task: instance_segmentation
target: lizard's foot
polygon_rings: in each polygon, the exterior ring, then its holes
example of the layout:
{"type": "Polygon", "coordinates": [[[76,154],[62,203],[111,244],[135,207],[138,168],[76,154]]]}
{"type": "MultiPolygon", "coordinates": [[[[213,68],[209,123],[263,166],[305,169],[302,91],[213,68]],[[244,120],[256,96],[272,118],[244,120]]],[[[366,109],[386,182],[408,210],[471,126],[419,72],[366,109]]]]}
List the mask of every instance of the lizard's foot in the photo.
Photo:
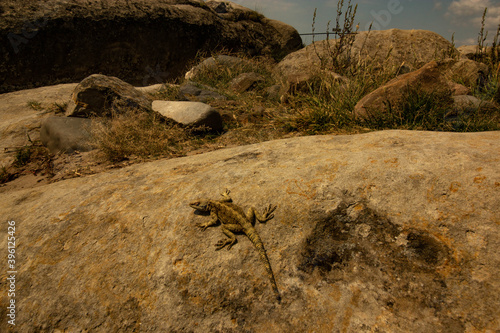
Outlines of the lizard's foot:
{"type": "Polygon", "coordinates": [[[206,223],[197,223],[196,226],[197,227],[201,229],[202,231],[206,231],[205,230],[208,226],[208,224],[206,223]]]}
{"type": "Polygon", "coordinates": [[[221,193],[222,198],[223,197],[222,201],[225,202],[232,202],[232,199],[229,194],[230,194],[230,190],[228,189],[226,189],[224,193],[221,193]]]}
{"type": "Polygon", "coordinates": [[[260,222],[266,222],[274,218],[274,214],[273,213],[277,207],[275,204],[274,207],[271,203],[264,211],[263,215],[264,219],[265,220],[260,222]]]}
{"type": "Polygon", "coordinates": [[[236,239],[233,240],[229,239],[222,239],[218,241],[215,246],[216,246],[216,251],[217,251],[227,246],[227,249],[230,250],[232,246],[236,243],[236,239]]]}

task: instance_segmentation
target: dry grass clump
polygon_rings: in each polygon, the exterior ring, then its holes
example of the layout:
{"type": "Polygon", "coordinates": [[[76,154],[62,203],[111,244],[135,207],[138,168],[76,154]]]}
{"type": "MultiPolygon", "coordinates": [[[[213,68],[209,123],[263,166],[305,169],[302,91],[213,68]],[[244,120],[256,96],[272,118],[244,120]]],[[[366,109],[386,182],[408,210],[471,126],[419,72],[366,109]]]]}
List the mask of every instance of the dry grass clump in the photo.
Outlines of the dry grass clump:
{"type": "Polygon", "coordinates": [[[281,138],[285,133],[274,127],[266,118],[269,117],[257,112],[243,112],[233,104],[219,101],[217,105],[225,121],[225,129],[223,133],[213,133],[201,128],[189,128],[166,120],[152,112],[123,112],[108,119],[94,119],[92,126],[92,134],[95,147],[99,149],[106,161],[117,162],[129,159],[140,160],[148,160],[162,158],[170,158],[210,151],[226,147],[230,147],[261,142],[281,138]]]}
{"type": "Polygon", "coordinates": [[[93,119],[92,130],[92,136],[94,141],[94,145],[103,153],[108,160],[116,162],[132,157],[138,157],[142,159],[153,159],[163,157],[175,157],[184,155],[182,143],[188,141],[188,133],[177,125],[161,120],[158,114],[153,113],[133,111],[114,114],[110,119],[93,119]]]}

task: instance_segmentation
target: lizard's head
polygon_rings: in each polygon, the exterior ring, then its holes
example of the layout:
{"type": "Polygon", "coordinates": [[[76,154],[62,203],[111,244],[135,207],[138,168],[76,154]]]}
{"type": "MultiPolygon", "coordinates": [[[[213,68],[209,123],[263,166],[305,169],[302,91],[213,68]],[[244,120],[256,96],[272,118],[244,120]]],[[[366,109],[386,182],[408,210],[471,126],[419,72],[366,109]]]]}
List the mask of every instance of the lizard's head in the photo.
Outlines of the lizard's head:
{"type": "Polygon", "coordinates": [[[209,201],[203,200],[198,200],[190,203],[189,206],[197,210],[199,210],[203,212],[205,212],[209,211],[208,202],[209,201]]]}

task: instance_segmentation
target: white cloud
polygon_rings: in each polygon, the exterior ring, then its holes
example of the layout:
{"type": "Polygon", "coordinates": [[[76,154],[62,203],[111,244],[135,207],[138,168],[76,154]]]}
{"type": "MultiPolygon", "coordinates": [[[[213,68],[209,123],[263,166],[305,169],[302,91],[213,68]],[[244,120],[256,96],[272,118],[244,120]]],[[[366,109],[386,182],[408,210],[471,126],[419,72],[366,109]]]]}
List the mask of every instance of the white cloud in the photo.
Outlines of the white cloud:
{"type": "Polygon", "coordinates": [[[432,9],[437,10],[442,10],[443,6],[443,3],[439,1],[436,1],[434,5],[434,8],[432,9]]]}
{"type": "Polygon", "coordinates": [[[484,0],[454,0],[449,6],[445,15],[452,23],[461,26],[471,26],[480,29],[481,25],[482,16],[485,8],[488,8],[485,23],[485,29],[494,33],[500,23],[500,4],[498,1],[484,0]]]}

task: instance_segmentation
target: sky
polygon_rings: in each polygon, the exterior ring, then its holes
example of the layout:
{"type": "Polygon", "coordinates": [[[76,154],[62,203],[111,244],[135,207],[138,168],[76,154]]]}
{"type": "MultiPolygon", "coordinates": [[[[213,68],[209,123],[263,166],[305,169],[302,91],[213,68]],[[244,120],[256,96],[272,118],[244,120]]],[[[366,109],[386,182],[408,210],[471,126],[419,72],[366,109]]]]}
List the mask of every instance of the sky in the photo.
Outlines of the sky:
{"type": "MultiPolygon", "coordinates": [[[[500,23],[500,0],[357,0],[351,0],[352,5],[358,4],[355,23],[359,25],[359,31],[368,30],[369,25],[373,21],[372,30],[384,30],[393,28],[404,29],[420,29],[434,31],[450,41],[454,33],[455,46],[468,45],[476,45],[481,27],[481,22],[484,10],[487,6],[485,29],[488,33],[486,44],[490,45],[500,23]]],[[[310,33],[312,29],[313,14],[316,7],[317,8],[315,32],[325,32],[328,21],[331,20],[335,26],[337,0],[234,0],[232,2],[237,3],[264,14],[267,18],[279,20],[292,26],[301,33],[310,33]]],[[[303,36],[303,40],[307,44],[311,43],[312,38],[303,36]]],[[[344,10],[347,6],[348,0],[344,0],[344,10]]],[[[325,39],[325,37],[317,36],[315,40],[325,39]]]]}

